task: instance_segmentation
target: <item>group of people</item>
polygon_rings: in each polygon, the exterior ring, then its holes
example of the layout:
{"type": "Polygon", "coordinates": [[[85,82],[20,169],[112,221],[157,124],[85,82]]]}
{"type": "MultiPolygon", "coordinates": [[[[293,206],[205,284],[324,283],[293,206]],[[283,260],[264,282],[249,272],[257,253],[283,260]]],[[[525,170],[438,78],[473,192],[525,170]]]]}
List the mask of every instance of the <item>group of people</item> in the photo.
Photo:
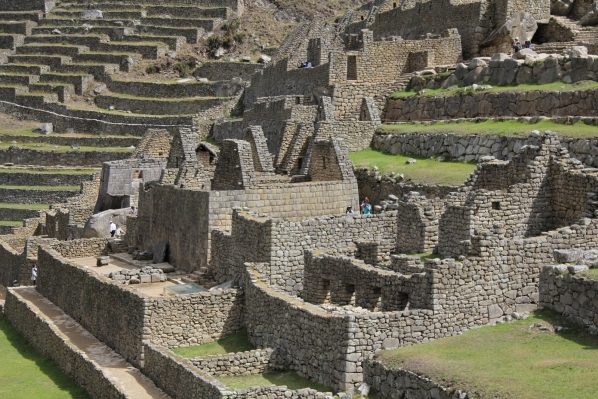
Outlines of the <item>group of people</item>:
{"type": "MultiPolygon", "coordinates": [[[[362,215],[363,214],[368,215],[372,213],[372,206],[369,201],[369,197],[365,197],[363,202],[362,202],[360,206],[362,215]]],[[[354,212],[351,205],[346,208],[346,214],[353,214],[354,212]]]]}
{"type": "Polygon", "coordinates": [[[301,68],[310,68],[312,67],[312,63],[309,61],[308,61],[301,63],[302,64],[298,67],[301,68]]]}
{"type": "Polygon", "coordinates": [[[525,40],[523,46],[520,42],[518,37],[516,37],[511,41],[511,45],[514,53],[518,52],[524,48],[533,49],[532,45],[531,40],[525,40]]]}

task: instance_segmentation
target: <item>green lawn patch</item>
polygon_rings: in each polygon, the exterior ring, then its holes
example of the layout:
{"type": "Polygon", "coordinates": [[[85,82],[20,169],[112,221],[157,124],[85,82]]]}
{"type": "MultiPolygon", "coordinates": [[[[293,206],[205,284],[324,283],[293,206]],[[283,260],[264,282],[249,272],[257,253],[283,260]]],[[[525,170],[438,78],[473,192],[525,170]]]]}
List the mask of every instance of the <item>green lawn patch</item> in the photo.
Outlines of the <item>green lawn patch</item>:
{"type": "Polygon", "coordinates": [[[587,277],[591,279],[598,280],[598,269],[594,268],[593,269],[589,269],[580,273],[578,273],[582,276],[583,276],[587,277]]]}
{"type": "Polygon", "coordinates": [[[410,124],[405,123],[395,124],[384,124],[379,127],[378,132],[383,133],[411,133],[444,134],[451,133],[459,135],[479,134],[480,135],[498,135],[522,137],[526,137],[530,135],[531,131],[536,130],[543,132],[549,130],[557,132],[559,136],[582,138],[598,137],[598,126],[587,125],[582,121],[570,125],[560,124],[554,122],[550,120],[544,120],[534,124],[520,122],[515,120],[499,121],[490,119],[482,122],[476,122],[472,121],[458,123],[452,122],[438,122],[431,124],[410,124]]]}
{"type": "Polygon", "coordinates": [[[85,399],[90,398],[84,389],[78,386],[66,375],[60,370],[52,360],[37,353],[27,342],[12,326],[4,316],[0,315],[0,397],[15,399],[85,399]]]}
{"type": "Polygon", "coordinates": [[[376,358],[392,368],[400,367],[415,372],[443,385],[460,389],[471,394],[476,398],[558,399],[567,398],[586,399],[595,398],[598,390],[598,336],[588,334],[583,329],[567,325],[554,313],[544,310],[534,312],[530,318],[496,326],[488,326],[467,331],[461,335],[438,340],[429,343],[380,352],[376,358]],[[530,328],[534,324],[567,326],[565,331],[557,333],[542,331],[538,327],[530,328]]]}
{"type": "Polygon", "coordinates": [[[321,392],[332,392],[332,389],[321,384],[313,382],[301,377],[295,371],[275,371],[262,374],[243,376],[236,376],[232,377],[228,376],[219,376],[216,378],[231,389],[242,389],[255,386],[266,386],[270,385],[285,386],[289,389],[295,390],[298,389],[309,388],[317,390],[321,392]]]}
{"type": "Polygon", "coordinates": [[[174,353],[186,358],[192,358],[211,355],[220,355],[230,353],[244,352],[256,349],[248,340],[246,330],[243,329],[229,336],[210,343],[203,344],[198,346],[182,347],[172,349],[174,353]]]}
{"type": "Polygon", "coordinates": [[[402,155],[391,155],[370,148],[364,150],[350,153],[349,157],[355,166],[359,168],[364,167],[370,168],[377,166],[381,173],[385,174],[393,172],[404,174],[405,179],[410,179],[415,183],[419,183],[449,185],[461,185],[476,168],[476,164],[471,162],[440,162],[426,158],[402,155]],[[406,164],[407,158],[413,158],[417,160],[415,164],[406,164]]]}
{"type": "Polygon", "coordinates": [[[68,175],[75,174],[73,175],[84,174],[90,174],[101,171],[101,169],[68,169],[34,170],[30,169],[10,168],[4,168],[0,167],[0,173],[19,173],[42,174],[59,174],[68,175]]]}
{"type": "Polygon", "coordinates": [[[21,209],[25,209],[40,210],[49,209],[50,204],[24,204],[4,203],[0,203],[0,208],[21,209]]]}
{"type": "MultiPolygon", "coordinates": [[[[484,90],[484,92],[523,92],[540,90],[549,91],[570,91],[592,89],[598,89],[598,82],[592,81],[580,81],[580,82],[569,84],[562,82],[555,82],[547,84],[527,84],[504,86],[494,86],[490,89],[484,90]]],[[[465,87],[452,86],[446,89],[426,89],[422,95],[423,96],[453,96],[463,94],[473,94],[473,92],[465,87]]],[[[398,91],[390,94],[389,98],[405,98],[417,95],[417,91],[398,91]]],[[[478,94],[480,91],[476,91],[478,94]]]]}
{"type": "Polygon", "coordinates": [[[0,220],[0,226],[22,226],[23,222],[22,220],[14,221],[6,221],[0,220]]]}
{"type": "Polygon", "coordinates": [[[66,186],[68,185],[62,186],[22,186],[4,185],[0,185],[0,189],[11,189],[28,190],[32,190],[55,191],[80,191],[80,186],[66,186]]]}

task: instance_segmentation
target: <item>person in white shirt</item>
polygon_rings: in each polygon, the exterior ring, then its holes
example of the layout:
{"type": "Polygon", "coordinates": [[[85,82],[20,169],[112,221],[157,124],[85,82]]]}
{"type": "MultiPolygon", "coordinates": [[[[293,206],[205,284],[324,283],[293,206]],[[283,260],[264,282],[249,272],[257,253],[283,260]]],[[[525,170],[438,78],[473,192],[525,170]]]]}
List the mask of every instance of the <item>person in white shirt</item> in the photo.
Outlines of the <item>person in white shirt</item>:
{"type": "Polygon", "coordinates": [[[111,237],[114,237],[115,234],[117,229],[116,224],[112,221],[110,221],[110,225],[109,226],[111,237]]]}
{"type": "Polygon", "coordinates": [[[34,287],[36,285],[37,277],[37,272],[38,270],[36,264],[34,264],[31,271],[31,279],[33,283],[34,287]]]}

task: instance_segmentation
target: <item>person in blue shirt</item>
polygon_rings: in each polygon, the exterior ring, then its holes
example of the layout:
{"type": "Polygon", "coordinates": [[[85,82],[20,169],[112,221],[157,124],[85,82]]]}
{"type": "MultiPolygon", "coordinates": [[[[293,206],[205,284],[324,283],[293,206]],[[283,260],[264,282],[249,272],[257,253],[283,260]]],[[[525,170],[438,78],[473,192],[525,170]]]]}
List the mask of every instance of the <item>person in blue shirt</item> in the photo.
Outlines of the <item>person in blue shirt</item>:
{"type": "Polygon", "coordinates": [[[369,199],[370,198],[366,197],[365,198],[361,205],[362,213],[363,214],[367,215],[371,214],[372,209],[372,205],[370,204],[369,199]]]}

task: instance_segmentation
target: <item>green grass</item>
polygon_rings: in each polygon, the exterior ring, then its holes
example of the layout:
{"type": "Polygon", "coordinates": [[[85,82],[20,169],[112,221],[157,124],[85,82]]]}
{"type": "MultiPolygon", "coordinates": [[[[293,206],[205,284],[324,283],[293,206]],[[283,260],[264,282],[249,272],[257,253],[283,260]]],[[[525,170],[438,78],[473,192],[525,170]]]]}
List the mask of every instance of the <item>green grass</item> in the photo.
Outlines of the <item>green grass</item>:
{"type": "MultiPolygon", "coordinates": [[[[487,92],[524,92],[537,90],[556,91],[567,91],[593,89],[598,89],[598,82],[592,81],[581,81],[573,84],[568,84],[561,82],[555,82],[547,84],[527,84],[503,86],[492,86],[492,88],[484,91],[487,92]]],[[[454,86],[446,89],[425,89],[423,96],[451,96],[463,94],[466,88],[454,86]]],[[[417,91],[398,91],[393,93],[388,97],[393,98],[405,98],[417,95],[417,91]]],[[[472,94],[471,90],[466,93],[468,94],[472,94]]]]}
{"type": "Polygon", "coordinates": [[[22,220],[15,221],[9,220],[11,221],[4,221],[0,220],[0,226],[22,226],[23,222],[22,220]]]}
{"type": "Polygon", "coordinates": [[[580,273],[579,274],[579,275],[587,277],[591,279],[593,279],[598,280],[598,269],[594,268],[593,269],[589,269],[580,273]]]}
{"type": "Polygon", "coordinates": [[[598,126],[588,125],[581,121],[569,125],[556,123],[550,120],[543,120],[535,124],[523,123],[515,120],[501,121],[490,119],[482,122],[463,122],[459,123],[449,122],[438,122],[431,124],[391,124],[381,125],[377,132],[386,133],[415,133],[440,134],[453,133],[459,135],[479,134],[480,135],[498,135],[527,137],[533,129],[542,132],[548,130],[555,131],[561,136],[580,138],[598,137],[598,126]]]}
{"type": "Polygon", "coordinates": [[[425,158],[401,155],[391,155],[370,148],[361,151],[349,153],[349,157],[356,167],[366,167],[370,168],[377,166],[382,174],[387,174],[392,172],[403,173],[406,180],[410,179],[415,183],[419,183],[449,185],[461,185],[476,168],[476,163],[458,162],[440,162],[425,158]],[[408,158],[415,158],[417,162],[409,165],[405,163],[408,158]]]}
{"type": "Polygon", "coordinates": [[[69,185],[61,186],[24,186],[4,185],[0,185],[0,189],[11,189],[28,190],[32,190],[55,191],[80,191],[80,186],[67,186],[69,185]]]}
{"type": "Polygon", "coordinates": [[[213,342],[195,346],[174,348],[173,352],[185,358],[192,358],[201,356],[216,355],[231,353],[243,352],[255,349],[255,347],[248,341],[246,330],[243,329],[231,335],[213,342]]]}
{"type": "Polygon", "coordinates": [[[0,208],[20,209],[24,209],[41,210],[49,209],[50,204],[24,204],[4,203],[0,203],[0,208]]]}
{"type": "Polygon", "coordinates": [[[301,377],[295,371],[275,371],[262,374],[243,376],[236,376],[232,377],[228,376],[220,376],[216,378],[231,389],[242,389],[255,386],[266,386],[270,385],[285,386],[289,389],[293,390],[307,388],[315,389],[321,392],[332,392],[332,389],[323,385],[310,381],[301,377]]]}
{"type": "Polygon", "coordinates": [[[37,170],[14,168],[4,168],[0,167],[0,173],[19,173],[42,174],[60,174],[69,175],[74,174],[72,175],[85,174],[90,174],[101,171],[101,169],[55,169],[37,170]]]}
{"type": "MultiPolygon", "coordinates": [[[[71,151],[87,152],[88,151],[116,152],[129,152],[133,150],[128,147],[96,147],[82,146],[78,149],[73,149],[69,146],[58,146],[50,144],[44,143],[25,142],[21,142],[17,141],[17,144],[20,148],[25,149],[45,151],[54,151],[59,153],[71,151]]],[[[6,149],[10,147],[13,142],[4,141],[0,143],[0,149],[6,149]]]]}
{"type": "Polygon", "coordinates": [[[11,325],[6,318],[0,314],[0,397],[15,399],[85,399],[89,398],[87,393],[60,370],[52,360],[37,353],[27,342],[11,325]]]}
{"type": "Polygon", "coordinates": [[[545,325],[565,325],[556,315],[548,311],[535,311],[529,319],[495,326],[489,326],[468,331],[459,336],[442,339],[429,343],[380,352],[376,357],[390,367],[401,367],[423,375],[445,386],[451,386],[469,393],[477,398],[558,399],[567,398],[586,399],[595,398],[598,390],[598,336],[591,335],[580,329],[570,326],[564,332],[554,333],[541,331],[537,328],[530,329],[531,324],[538,323],[545,325]]]}

